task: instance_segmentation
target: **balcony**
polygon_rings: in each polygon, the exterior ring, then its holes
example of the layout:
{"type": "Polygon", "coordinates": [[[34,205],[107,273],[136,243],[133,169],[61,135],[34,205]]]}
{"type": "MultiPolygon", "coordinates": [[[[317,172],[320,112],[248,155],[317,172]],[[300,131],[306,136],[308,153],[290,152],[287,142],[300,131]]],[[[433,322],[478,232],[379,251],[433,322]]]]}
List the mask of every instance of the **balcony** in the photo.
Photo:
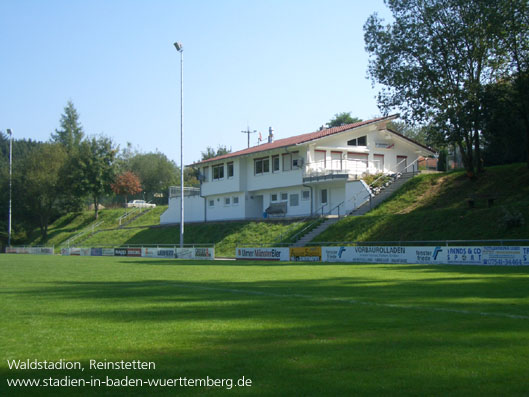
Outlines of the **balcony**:
{"type": "Polygon", "coordinates": [[[371,161],[365,160],[358,160],[340,159],[342,160],[321,161],[308,163],[304,166],[303,173],[303,183],[309,183],[333,180],[352,180],[359,179],[362,175],[369,174],[374,174],[384,172],[383,164],[378,160],[371,161]]]}
{"type": "MultiPolygon", "coordinates": [[[[184,187],[184,197],[193,196],[199,196],[200,194],[200,188],[188,187],[184,187]]],[[[169,189],[169,198],[173,198],[180,197],[181,195],[180,187],[178,186],[170,186],[169,189]]]]}

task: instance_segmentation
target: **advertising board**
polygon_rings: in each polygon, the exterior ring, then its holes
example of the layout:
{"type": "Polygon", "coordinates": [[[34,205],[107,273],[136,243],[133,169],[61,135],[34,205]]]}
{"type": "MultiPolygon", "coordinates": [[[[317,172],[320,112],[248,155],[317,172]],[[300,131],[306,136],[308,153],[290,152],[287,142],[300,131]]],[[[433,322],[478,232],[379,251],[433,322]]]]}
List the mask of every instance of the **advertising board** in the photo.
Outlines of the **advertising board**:
{"type": "Polygon", "coordinates": [[[236,248],[236,259],[241,260],[245,259],[252,260],[262,260],[285,261],[289,261],[289,248],[280,248],[276,247],[266,248],[244,248],[236,248]]]}
{"type": "MultiPolygon", "coordinates": [[[[194,248],[177,248],[174,250],[174,254],[173,256],[179,259],[195,259],[196,249],[194,248]]],[[[204,252],[200,251],[199,259],[213,259],[208,256],[209,255],[209,251],[204,252]]],[[[211,250],[211,248],[208,249],[211,250]]]]}
{"type": "Polygon", "coordinates": [[[214,248],[212,247],[198,247],[194,248],[194,259],[212,260],[214,259],[214,248]]]}
{"type": "Polygon", "coordinates": [[[322,257],[322,247],[318,247],[314,246],[315,247],[290,247],[290,261],[321,261],[322,257]]]}

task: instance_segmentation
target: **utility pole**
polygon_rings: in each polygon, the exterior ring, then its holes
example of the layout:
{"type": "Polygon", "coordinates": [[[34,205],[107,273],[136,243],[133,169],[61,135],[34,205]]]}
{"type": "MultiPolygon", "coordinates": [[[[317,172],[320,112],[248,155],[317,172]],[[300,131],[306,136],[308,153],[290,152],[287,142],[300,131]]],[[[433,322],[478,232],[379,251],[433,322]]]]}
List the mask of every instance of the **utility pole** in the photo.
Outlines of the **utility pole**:
{"type": "Polygon", "coordinates": [[[256,130],[252,131],[251,131],[249,126],[247,126],[247,130],[245,131],[240,131],[243,133],[247,134],[248,138],[248,149],[250,146],[250,134],[257,133],[257,131],[256,130]]]}
{"type": "Polygon", "coordinates": [[[12,140],[13,142],[12,131],[9,129],[7,129],[7,133],[9,134],[10,138],[9,161],[9,204],[8,227],[8,245],[10,248],[11,244],[12,224],[12,140]]]}
{"type": "Polygon", "coordinates": [[[183,45],[179,42],[175,42],[174,45],[176,49],[180,54],[180,81],[181,85],[180,90],[180,148],[181,162],[180,195],[181,200],[180,205],[180,248],[184,248],[184,173],[183,140],[183,119],[184,115],[183,100],[183,83],[184,85],[183,76],[183,45]]]}

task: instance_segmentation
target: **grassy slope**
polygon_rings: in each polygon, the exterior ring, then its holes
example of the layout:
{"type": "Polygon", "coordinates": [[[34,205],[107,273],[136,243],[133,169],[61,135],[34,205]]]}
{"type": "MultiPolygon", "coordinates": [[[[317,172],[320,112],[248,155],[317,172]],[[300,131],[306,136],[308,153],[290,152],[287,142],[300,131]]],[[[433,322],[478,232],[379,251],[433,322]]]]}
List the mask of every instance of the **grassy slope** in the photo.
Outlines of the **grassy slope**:
{"type": "MultiPolygon", "coordinates": [[[[196,224],[186,224],[185,229],[185,243],[206,244],[212,243],[216,245],[216,256],[234,256],[236,244],[268,244],[277,242],[295,233],[305,226],[306,222],[256,222],[243,221],[239,222],[231,222],[196,224]]],[[[180,226],[170,226],[153,228],[145,227],[131,228],[100,232],[83,241],[83,246],[124,245],[131,244],[179,244],[180,226]]]]}
{"type": "Polygon", "coordinates": [[[314,239],[314,241],[381,241],[470,239],[529,238],[529,172],[524,164],[516,164],[489,168],[476,180],[470,180],[462,173],[420,175],[407,183],[389,200],[373,211],[362,217],[349,217],[339,222],[314,239]],[[476,202],[476,208],[469,210],[466,198],[475,194],[480,195],[492,194],[498,197],[493,207],[487,209],[487,204],[484,200],[476,202]],[[525,225],[508,228],[503,220],[505,211],[519,211],[525,219],[525,225]]]}
{"type": "MultiPolygon", "coordinates": [[[[51,225],[49,231],[49,238],[45,245],[54,245],[58,251],[60,245],[65,245],[68,239],[77,235],[80,231],[88,230],[99,221],[103,221],[102,225],[97,228],[98,232],[94,234],[89,233],[73,242],[72,245],[81,246],[110,246],[148,244],[179,244],[179,226],[158,227],[160,215],[166,210],[168,206],[159,206],[134,220],[124,228],[118,229],[118,218],[124,214],[125,209],[101,209],[98,221],[96,222],[92,211],[63,216],[51,225]]],[[[217,256],[233,256],[236,244],[269,244],[283,241],[303,228],[308,222],[292,222],[288,221],[258,222],[242,221],[244,222],[213,222],[205,224],[187,224],[185,230],[185,243],[204,244],[215,244],[217,256]]],[[[30,243],[35,244],[42,244],[36,236],[30,243]]]]}
{"type": "Polygon", "coordinates": [[[204,263],[137,258],[51,257],[0,255],[0,311],[0,395],[12,396],[71,395],[187,395],[381,396],[472,396],[527,395],[529,366],[529,298],[527,292],[529,268],[515,267],[380,265],[346,265],[342,264],[227,262],[204,263]],[[253,387],[228,390],[221,388],[187,387],[150,389],[145,387],[24,388],[6,390],[6,378],[56,378],[163,378],[250,378],[253,387]],[[69,360],[79,361],[86,367],[85,371],[8,370],[7,359],[69,360]],[[136,360],[156,362],[156,370],[146,371],[93,370],[88,367],[89,360],[127,361],[136,360]]]}
{"type": "Polygon", "coordinates": [[[73,213],[65,215],[57,220],[49,226],[48,233],[48,240],[44,243],[40,241],[40,234],[37,229],[28,243],[33,245],[42,244],[58,246],[65,244],[68,239],[73,237],[84,230],[90,230],[92,226],[102,221],[103,223],[97,228],[108,228],[117,226],[118,222],[118,218],[124,214],[125,208],[119,209],[104,209],[99,212],[99,220],[95,220],[93,211],[86,211],[78,213],[73,213]]]}

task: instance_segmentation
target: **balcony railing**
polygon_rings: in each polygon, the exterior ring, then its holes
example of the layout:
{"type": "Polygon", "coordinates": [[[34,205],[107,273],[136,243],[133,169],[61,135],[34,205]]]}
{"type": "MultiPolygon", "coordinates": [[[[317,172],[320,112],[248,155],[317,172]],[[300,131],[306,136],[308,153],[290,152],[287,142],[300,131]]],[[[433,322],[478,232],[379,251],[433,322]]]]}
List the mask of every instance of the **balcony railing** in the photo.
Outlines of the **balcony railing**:
{"type": "Polygon", "coordinates": [[[342,160],[320,161],[308,163],[304,166],[303,175],[304,181],[312,181],[344,178],[351,179],[356,179],[360,176],[366,174],[375,174],[384,172],[384,169],[382,161],[376,160],[360,160],[340,159],[342,160]]]}
{"type": "MultiPolygon", "coordinates": [[[[199,196],[200,194],[200,188],[188,187],[184,187],[184,196],[199,196]]],[[[169,189],[169,198],[171,198],[180,197],[181,195],[180,187],[178,186],[170,186],[169,189]]]]}

